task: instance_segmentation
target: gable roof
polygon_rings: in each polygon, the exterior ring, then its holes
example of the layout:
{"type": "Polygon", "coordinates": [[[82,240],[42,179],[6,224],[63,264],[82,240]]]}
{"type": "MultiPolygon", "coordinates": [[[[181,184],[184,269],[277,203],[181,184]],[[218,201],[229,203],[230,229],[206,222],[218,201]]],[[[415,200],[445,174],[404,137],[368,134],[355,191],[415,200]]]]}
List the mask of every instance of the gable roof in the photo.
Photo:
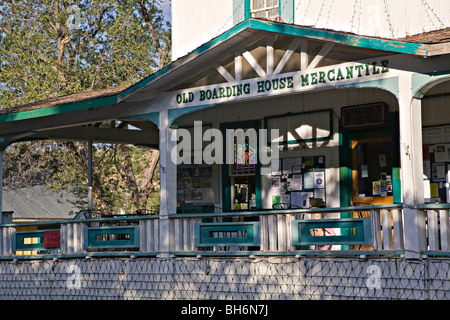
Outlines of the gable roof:
{"type": "Polygon", "coordinates": [[[72,204],[75,200],[75,196],[66,191],[57,192],[44,185],[38,185],[22,188],[3,188],[2,211],[13,211],[13,220],[17,221],[20,220],[58,220],[73,219],[75,215],[79,210],[72,204]]]}
{"type": "Polygon", "coordinates": [[[192,67],[194,62],[198,65],[207,65],[215,62],[222,52],[230,53],[236,47],[244,47],[257,37],[269,34],[277,34],[300,37],[308,39],[330,42],[351,47],[382,51],[389,53],[400,53],[421,56],[430,56],[450,53],[450,28],[399,39],[388,39],[365,36],[325,29],[318,29],[262,19],[251,18],[244,21],[163,68],[131,86],[117,87],[102,90],[81,92],[66,96],[22,105],[6,109],[0,109],[0,122],[5,122],[32,118],[70,111],[112,105],[125,101],[140,100],[158,92],[179,82],[186,70],[192,67]]]}
{"type": "MultiPolygon", "coordinates": [[[[137,94],[149,94],[145,91],[156,91],[177,81],[185,68],[189,68],[194,61],[199,65],[211,63],[217,56],[221,51],[235,50],[234,46],[243,47],[258,35],[262,35],[271,33],[329,42],[346,46],[382,51],[389,53],[400,53],[421,56],[430,56],[450,53],[450,39],[444,37],[438,42],[420,42],[419,35],[412,39],[416,41],[408,41],[408,39],[389,39],[365,36],[344,32],[338,32],[333,30],[321,29],[290,24],[262,19],[250,18],[237,25],[160,70],[125,90],[118,95],[119,101],[128,100],[133,100],[137,94]]],[[[435,36],[441,33],[441,30],[435,32],[435,36]]]]}

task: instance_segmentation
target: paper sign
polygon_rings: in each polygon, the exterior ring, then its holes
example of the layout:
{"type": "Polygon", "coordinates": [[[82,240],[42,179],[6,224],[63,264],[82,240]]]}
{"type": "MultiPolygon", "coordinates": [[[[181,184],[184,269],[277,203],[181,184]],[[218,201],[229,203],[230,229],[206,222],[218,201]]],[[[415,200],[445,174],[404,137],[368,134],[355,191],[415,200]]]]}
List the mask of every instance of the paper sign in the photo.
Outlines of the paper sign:
{"type": "Polygon", "coordinates": [[[324,172],[314,172],[314,188],[324,188],[325,184],[324,177],[324,172]]]}
{"type": "Polygon", "coordinates": [[[292,178],[292,185],[291,183],[292,190],[302,190],[302,175],[300,174],[294,174],[292,178]]]}
{"type": "Polygon", "coordinates": [[[373,190],[373,195],[381,195],[381,190],[380,181],[374,181],[372,182],[373,190]]]}

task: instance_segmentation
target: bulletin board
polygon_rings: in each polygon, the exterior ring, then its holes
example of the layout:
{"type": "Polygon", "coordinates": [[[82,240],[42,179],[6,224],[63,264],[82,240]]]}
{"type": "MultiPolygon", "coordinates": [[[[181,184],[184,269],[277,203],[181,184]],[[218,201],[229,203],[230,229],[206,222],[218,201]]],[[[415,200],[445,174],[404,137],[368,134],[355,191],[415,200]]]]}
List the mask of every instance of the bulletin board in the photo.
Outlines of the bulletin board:
{"type": "Polygon", "coordinates": [[[212,180],[213,176],[213,169],[211,165],[192,165],[182,164],[177,167],[177,204],[178,206],[186,204],[210,202],[214,201],[214,197],[212,180]]]}
{"type": "Polygon", "coordinates": [[[450,167],[450,144],[438,144],[434,145],[423,145],[423,161],[424,183],[424,194],[425,202],[445,202],[450,203],[450,187],[449,189],[450,177],[449,173],[450,167]]]}
{"type": "Polygon", "coordinates": [[[272,182],[271,191],[272,201],[272,205],[279,203],[284,204],[290,204],[292,208],[310,208],[310,197],[323,199],[324,205],[326,201],[325,156],[312,156],[310,157],[301,157],[272,160],[272,170],[271,174],[272,182]]]}

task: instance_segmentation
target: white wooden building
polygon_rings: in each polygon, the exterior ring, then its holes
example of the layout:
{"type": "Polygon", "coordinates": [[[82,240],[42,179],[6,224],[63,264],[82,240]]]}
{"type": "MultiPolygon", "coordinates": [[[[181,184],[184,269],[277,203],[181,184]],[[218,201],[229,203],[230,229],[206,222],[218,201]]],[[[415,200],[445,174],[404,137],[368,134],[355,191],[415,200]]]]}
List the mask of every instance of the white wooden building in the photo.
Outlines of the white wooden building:
{"type": "MultiPolygon", "coordinates": [[[[121,248],[134,255],[167,257],[200,256],[293,256],[331,254],[393,256],[419,260],[424,256],[448,256],[450,251],[449,214],[450,117],[446,111],[450,101],[450,6],[447,0],[409,1],[344,1],[322,1],[172,0],[173,38],[172,63],[132,86],[61,101],[2,110],[0,115],[2,146],[29,139],[74,139],[146,145],[160,150],[160,211],[158,216],[127,218],[131,225],[118,227],[114,219],[61,222],[61,253],[82,256],[104,250],[121,248]],[[277,130],[279,134],[254,145],[248,140],[231,142],[232,163],[221,161],[228,150],[225,142],[218,162],[207,163],[203,161],[212,140],[227,137],[227,131],[235,129],[277,130]],[[143,130],[98,129],[85,124],[108,120],[128,122],[143,130]],[[173,161],[182,146],[176,137],[188,133],[194,137],[183,151],[183,163],[173,161]],[[268,163],[262,161],[261,151],[280,152],[268,163]],[[124,233],[126,238],[96,236],[124,233]]],[[[1,255],[14,257],[11,238],[15,239],[14,226],[4,225],[1,255]]]]}

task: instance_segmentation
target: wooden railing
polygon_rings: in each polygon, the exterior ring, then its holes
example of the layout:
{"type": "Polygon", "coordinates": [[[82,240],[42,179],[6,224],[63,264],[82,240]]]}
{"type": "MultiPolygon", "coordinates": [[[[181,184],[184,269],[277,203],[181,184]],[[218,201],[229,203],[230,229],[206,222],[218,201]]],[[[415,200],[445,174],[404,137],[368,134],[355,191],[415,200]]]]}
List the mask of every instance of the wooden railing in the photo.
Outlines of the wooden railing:
{"type": "Polygon", "coordinates": [[[431,252],[446,252],[450,251],[450,227],[449,216],[450,204],[425,204],[418,207],[425,212],[425,216],[426,222],[426,226],[427,250],[431,252]]]}
{"type": "Polygon", "coordinates": [[[320,250],[328,250],[339,251],[343,250],[400,251],[404,250],[404,240],[401,204],[397,205],[308,209],[275,210],[219,213],[190,213],[170,215],[172,240],[171,250],[180,253],[199,251],[226,252],[248,251],[263,252],[280,252],[303,253],[320,250]],[[347,218],[340,218],[342,213],[346,213],[347,218]],[[382,232],[389,229],[391,232],[382,232]]]}
{"type": "MultiPolygon", "coordinates": [[[[264,210],[216,213],[194,213],[172,214],[163,219],[158,216],[117,217],[20,224],[0,224],[0,257],[19,258],[23,256],[43,257],[106,254],[146,254],[199,255],[272,254],[276,255],[333,254],[401,254],[405,249],[405,236],[403,228],[402,204],[377,206],[308,209],[264,210]]],[[[427,250],[435,252],[448,252],[450,243],[449,224],[449,206],[435,205],[423,205],[419,208],[425,212],[427,231],[427,250]]]]}

